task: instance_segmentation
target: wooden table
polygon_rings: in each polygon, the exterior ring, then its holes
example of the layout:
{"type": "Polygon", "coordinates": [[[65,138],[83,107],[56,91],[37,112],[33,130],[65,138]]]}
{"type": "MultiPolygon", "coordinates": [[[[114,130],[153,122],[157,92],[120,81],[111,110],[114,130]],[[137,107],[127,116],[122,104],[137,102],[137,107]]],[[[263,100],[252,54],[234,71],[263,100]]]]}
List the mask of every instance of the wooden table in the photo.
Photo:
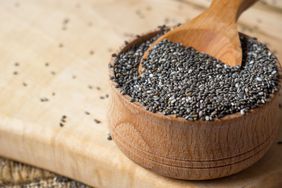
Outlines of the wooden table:
{"type": "MultiPolygon", "coordinates": [[[[189,0],[92,0],[77,1],[73,0],[43,1],[29,0],[21,1],[1,1],[0,12],[0,88],[0,155],[59,173],[97,187],[276,187],[282,186],[282,146],[275,143],[265,157],[252,167],[236,175],[229,177],[211,181],[181,181],[162,177],[140,167],[128,159],[121,153],[113,142],[107,140],[107,118],[106,114],[108,102],[108,71],[107,64],[110,59],[110,54],[126,40],[137,34],[151,30],[164,23],[171,25],[190,19],[204,9],[209,3],[204,0],[193,1],[189,0]]],[[[275,50],[279,58],[282,59],[282,17],[281,8],[264,5],[260,3],[248,11],[240,18],[240,30],[268,43],[271,49],[275,50]]],[[[282,129],[278,139],[282,140],[282,129]]]]}

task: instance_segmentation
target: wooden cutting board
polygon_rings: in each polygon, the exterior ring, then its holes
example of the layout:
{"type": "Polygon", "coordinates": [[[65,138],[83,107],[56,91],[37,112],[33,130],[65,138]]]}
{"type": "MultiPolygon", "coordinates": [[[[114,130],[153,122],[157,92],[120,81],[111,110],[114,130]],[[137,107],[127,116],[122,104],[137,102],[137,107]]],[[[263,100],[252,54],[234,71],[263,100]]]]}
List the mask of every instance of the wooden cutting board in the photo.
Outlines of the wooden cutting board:
{"type": "MultiPolygon", "coordinates": [[[[207,5],[207,1],[175,0],[93,0],[77,1],[73,0],[45,1],[30,0],[20,1],[0,1],[0,149],[0,155],[9,158],[23,162],[58,173],[97,187],[231,187],[277,187],[282,186],[282,145],[275,143],[265,157],[252,167],[236,175],[229,177],[211,181],[180,181],[159,176],[135,164],[124,156],[112,141],[107,140],[108,133],[106,112],[109,100],[108,93],[108,71],[107,64],[110,59],[110,54],[122,44],[123,40],[128,39],[134,35],[150,30],[163,23],[171,25],[196,15],[207,5]]],[[[280,9],[259,4],[242,16],[241,29],[248,34],[256,36],[268,43],[272,49],[277,51],[278,56],[282,60],[282,14],[280,9]]],[[[282,142],[282,129],[278,139],[282,142]]]]}

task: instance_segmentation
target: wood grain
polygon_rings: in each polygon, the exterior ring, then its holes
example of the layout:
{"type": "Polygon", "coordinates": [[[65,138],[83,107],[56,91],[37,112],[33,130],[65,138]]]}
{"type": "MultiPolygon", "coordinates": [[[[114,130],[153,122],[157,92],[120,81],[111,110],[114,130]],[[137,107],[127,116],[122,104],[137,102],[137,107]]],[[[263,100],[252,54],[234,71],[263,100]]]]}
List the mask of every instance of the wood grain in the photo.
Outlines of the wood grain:
{"type": "MultiPolygon", "coordinates": [[[[272,187],[281,185],[282,165],[282,159],[281,145],[274,144],[266,156],[252,167],[236,175],[212,181],[179,181],[157,175],[137,165],[122,154],[115,144],[107,139],[108,132],[106,115],[108,103],[106,96],[109,92],[107,63],[109,63],[111,53],[121,45],[125,39],[129,39],[134,35],[146,32],[165,22],[171,25],[191,18],[198,14],[203,8],[182,2],[170,0],[122,0],[48,1],[25,0],[27,1],[1,1],[0,12],[0,88],[0,155],[59,173],[97,187],[266,187],[272,187]],[[67,116],[63,127],[59,126],[63,115],[67,116]],[[94,119],[102,121],[97,123],[94,119]],[[90,112],[87,116],[85,111],[90,112]]],[[[242,16],[240,23],[245,32],[257,37],[261,40],[267,42],[273,50],[277,51],[278,57],[282,58],[281,37],[282,27],[280,23],[282,18],[281,12],[271,11],[261,5],[252,8],[242,16]]],[[[280,129],[280,139],[282,139],[282,133],[280,129]]]]}

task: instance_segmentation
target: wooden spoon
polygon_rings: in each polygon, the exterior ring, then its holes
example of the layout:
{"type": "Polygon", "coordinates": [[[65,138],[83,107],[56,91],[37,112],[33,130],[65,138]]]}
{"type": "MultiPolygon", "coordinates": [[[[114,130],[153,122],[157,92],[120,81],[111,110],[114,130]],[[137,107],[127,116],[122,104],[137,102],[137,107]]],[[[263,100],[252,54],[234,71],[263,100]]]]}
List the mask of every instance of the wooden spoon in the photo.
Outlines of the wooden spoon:
{"type": "MultiPolygon", "coordinates": [[[[166,39],[172,42],[181,43],[185,46],[189,46],[193,47],[199,51],[204,52],[220,60],[224,63],[228,65],[233,66],[241,65],[242,59],[242,51],[240,43],[239,35],[237,29],[237,21],[240,14],[258,0],[213,0],[210,7],[205,11],[191,21],[185,23],[167,33],[154,42],[144,54],[143,59],[147,58],[150,51],[154,46],[163,40],[166,39]]],[[[139,73],[141,73],[142,67],[142,63],[140,63],[139,68],[139,73]]]]}

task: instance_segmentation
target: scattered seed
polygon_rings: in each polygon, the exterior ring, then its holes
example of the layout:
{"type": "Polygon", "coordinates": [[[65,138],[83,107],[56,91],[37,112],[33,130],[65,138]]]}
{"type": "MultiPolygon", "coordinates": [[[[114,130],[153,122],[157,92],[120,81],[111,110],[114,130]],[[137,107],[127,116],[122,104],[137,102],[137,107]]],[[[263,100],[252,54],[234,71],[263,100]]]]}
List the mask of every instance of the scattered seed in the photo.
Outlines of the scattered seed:
{"type": "Polygon", "coordinates": [[[46,62],[45,65],[47,68],[49,66],[49,62],[46,62]]]}
{"type": "Polygon", "coordinates": [[[23,82],[22,85],[25,87],[27,87],[27,83],[23,82]]]}
{"type": "Polygon", "coordinates": [[[109,98],[109,94],[106,94],[105,97],[108,98],[109,98]]]}
{"type": "Polygon", "coordinates": [[[88,26],[91,27],[93,26],[93,23],[92,22],[88,22],[88,26]]]}
{"type": "Polygon", "coordinates": [[[98,86],[95,88],[100,91],[102,89],[98,86]]]}
{"type": "Polygon", "coordinates": [[[54,92],[52,92],[52,96],[55,96],[57,94],[54,92]]]}
{"type": "Polygon", "coordinates": [[[92,50],[88,53],[91,55],[95,54],[94,53],[94,51],[92,50]]]}
{"type": "Polygon", "coordinates": [[[39,101],[44,102],[48,102],[50,100],[48,98],[44,97],[39,99],[41,100],[39,101]]]}
{"type": "Polygon", "coordinates": [[[53,75],[56,75],[56,72],[55,71],[51,71],[52,76],[53,75]]]}
{"type": "Polygon", "coordinates": [[[147,6],[146,9],[147,11],[151,11],[152,9],[152,7],[151,6],[147,6]]]}
{"type": "Polygon", "coordinates": [[[19,66],[19,64],[20,63],[16,62],[15,61],[14,66],[19,66]]]}
{"type": "Polygon", "coordinates": [[[17,2],[13,5],[16,7],[20,7],[20,3],[17,2]]]}
{"type": "Polygon", "coordinates": [[[64,124],[62,123],[58,124],[61,126],[59,127],[64,127],[64,124]]]}
{"type": "Polygon", "coordinates": [[[93,86],[92,85],[88,85],[88,87],[91,91],[93,88],[93,86]]]}
{"type": "Polygon", "coordinates": [[[63,21],[64,26],[65,25],[69,23],[69,19],[67,18],[66,17],[63,21]]]}
{"type": "Polygon", "coordinates": [[[19,72],[15,71],[14,70],[13,75],[18,75],[18,73],[19,72]]]}
{"type": "Polygon", "coordinates": [[[59,48],[63,48],[64,46],[61,42],[59,45],[59,48]]]}
{"type": "Polygon", "coordinates": [[[108,133],[107,138],[107,140],[111,141],[112,139],[112,137],[110,133],[108,133]]]}
{"type": "Polygon", "coordinates": [[[164,23],[167,24],[171,21],[170,20],[169,18],[165,18],[164,23]]]}
{"type": "Polygon", "coordinates": [[[94,119],[94,122],[98,124],[102,123],[101,122],[100,120],[96,119],[94,119]]]}
{"type": "Polygon", "coordinates": [[[67,116],[65,115],[64,114],[61,118],[60,123],[61,128],[63,126],[65,126],[63,125],[67,122],[66,121],[67,116]],[[62,125],[62,126],[61,126],[61,125],[62,125]]]}
{"type": "Polygon", "coordinates": [[[135,12],[137,16],[141,19],[145,18],[145,17],[141,10],[136,10],[136,12],[135,12]]]}
{"type": "Polygon", "coordinates": [[[72,75],[72,79],[76,79],[77,78],[76,75],[72,75]]]}
{"type": "Polygon", "coordinates": [[[105,97],[104,96],[100,96],[100,99],[105,99],[105,97]]]}
{"type": "Polygon", "coordinates": [[[86,111],[85,112],[86,115],[90,115],[90,112],[86,111]]]}

